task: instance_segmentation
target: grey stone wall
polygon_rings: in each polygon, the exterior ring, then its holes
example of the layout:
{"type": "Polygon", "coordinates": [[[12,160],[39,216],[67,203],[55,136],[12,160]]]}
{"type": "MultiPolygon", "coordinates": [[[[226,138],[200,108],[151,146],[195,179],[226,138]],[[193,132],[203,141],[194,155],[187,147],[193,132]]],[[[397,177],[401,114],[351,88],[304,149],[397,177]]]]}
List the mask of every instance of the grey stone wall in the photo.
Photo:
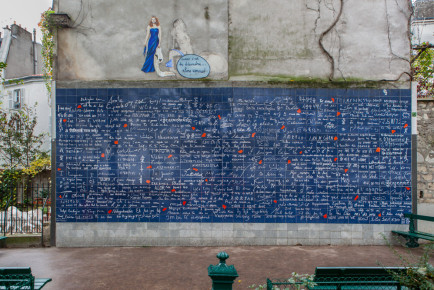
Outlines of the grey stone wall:
{"type": "Polygon", "coordinates": [[[277,0],[273,1],[253,0],[176,1],[160,0],[148,1],[142,5],[137,1],[95,0],[54,0],[55,12],[68,14],[71,18],[72,27],[58,31],[58,61],[57,80],[170,80],[175,78],[162,78],[150,73],[145,74],[140,71],[144,58],[142,54],[147,24],[151,15],[157,15],[161,21],[162,35],[161,48],[167,62],[170,49],[177,47],[173,31],[173,20],[183,18],[195,54],[206,54],[210,52],[222,57],[212,58],[211,73],[217,68],[230,71],[225,77],[212,79],[248,80],[264,80],[264,75],[286,79],[311,78],[353,80],[408,80],[408,76],[402,73],[410,71],[410,45],[409,34],[410,0],[362,0],[311,0],[297,1],[277,0]]]}
{"type": "Polygon", "coordinates": [[[328,78],[332,72],[335,78],[346,79],[352,78],[370,80],[397,79],[402,72],[409,72],[409,57],[410,49],[408,20],[410,16],[409,1],[403,0],[396,1],[392,0],[381,1],[369,0],[360,1],[340,0],[325,1],[319,0],[291,1],[281,0],[271,2],[258,0],[230,1],[230,22],[230,75],[264,75],[287,76],[311,78],[328,78]],[[330,56],[330,59],[321,48],[321,44],[330,56]],[[331,61],[335,65],[332,69],[331,61]]]}
{"type": "Polygon", "coordinates": [[[408,225],[376,225],[320,224],[278,224],[226,223],[57,223],[56,243],[58,247],[83,247],[106,246],[225,246],[248,245],[373,245],[385,245],[384,235],[391,241],[391,230],[408,230],[408,225]]]}
{"type": "Polygon", "coordinates": [[[417,186],[418,198],[418,203],[430,203],[434,204],[434,100],[418,100],[418,107],[417,105],[418,113],[418,145],[417,152],[418,174],[417,178],[418,182],[417,186]]]}

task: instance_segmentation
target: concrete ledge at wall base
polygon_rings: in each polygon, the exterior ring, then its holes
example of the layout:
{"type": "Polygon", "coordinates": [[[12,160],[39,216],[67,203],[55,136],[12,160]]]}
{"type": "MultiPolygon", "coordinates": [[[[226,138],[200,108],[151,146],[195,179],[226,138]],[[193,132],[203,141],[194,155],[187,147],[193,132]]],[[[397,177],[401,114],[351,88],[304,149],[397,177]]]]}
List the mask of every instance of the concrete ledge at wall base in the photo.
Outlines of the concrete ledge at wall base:
{"type": "Polygon", "coordinates": [[[334,224],[276,224],[230,223],[57,223],[56,240],[56,247],[93,247],[116,246],[131,246],[135,247],[148,246],[248,246],[271,245],[279,246],[290,245],[314,246],[327,245],[386,245],[382,233],[390,241],[394,241],[391,230],[408,230],[408,225],[334,224]]]}
{"type": "Polygon", "coordinates": [[[41,247],[41,235],[39,234],[15,234],[13,235],[7,236],[7,239],[5,245],[6,248],[26,248],[41,247]]]}

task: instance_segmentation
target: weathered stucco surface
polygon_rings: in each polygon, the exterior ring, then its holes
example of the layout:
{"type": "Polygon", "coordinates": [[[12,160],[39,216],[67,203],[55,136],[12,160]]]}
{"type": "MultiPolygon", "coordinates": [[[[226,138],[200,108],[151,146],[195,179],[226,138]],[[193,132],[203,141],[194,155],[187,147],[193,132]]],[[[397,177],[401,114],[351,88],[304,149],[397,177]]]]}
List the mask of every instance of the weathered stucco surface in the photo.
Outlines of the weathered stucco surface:
{"type": "MultiPolygon", "coordinates": [[[[223,61],[227,63],[227,49],[228,21],[227,0],[199,1],[190,1],[186,0],[176,1],[164,0],[140,1],[128,0],[120,2],[113,0],[97,0],[71,1],[59,0],[55,2],[56,12],[68,14],[72,21],[72,28],[58,30],[58,80],[164,80],[155,73],[143,73],[141,69],[144,62],[143,50],[145,43],[146,29],[151,17],[155,15],[159,19],[162,32],[160,44],[164,57],[164,61],[161,65],[161,70],[167,70],[164,65],[168,60],[169,50],[176,47],[171,32],[174,20],[181,18],[185,23],[195,55],[209,52],[219,55],[223,61]]],[[[227,78],[227,70],[216,78],[227,78]]]]}
{"type": "MultiPolygon", "coordinates": [[[[72,20],[72,28],[58,30],[58,80],[172,80],[177,78],[162,78],[153,73],[144,74],[140,69],[144,61],[143,50],[146,26],[151,16],[155,15],[160,19],[162,31],[162,50],[167,62],[169,50],[176,46],[171,31],[175,19],[182,18],[186,25],[195,54],[210,52],[223,56],[214,65],[223,60],[223,70],[229,63],[229,74],[238,80],[251,79],[251,75],[292,77],[379,80],[407,80],[409,76],[401,74],[409,71],[410,42],[408,37],[409,1],[405,0],[314,0],[294,1],[278,0],[271,2],[255,0],[179,1],[160,0],[148,1],[140,5],[138,1],[130,0],[120,2],[112,0],[74,1],[57,0],[57,12],[68,14],[72,20]]],[[[224,73],[211,79],[226,79],[228,74],[224,73]]]]}
{"type": "Polygon", "coordinates": [[[332,56],[335,68],[333,72],[335,78],[352,78],[369,80],[396,79],[404,72],[409,72],[410,43],[408,37],[408,20],[410,13],[407,0],[387,0],[383,1],[373,0],[344,0],[342,8],[340,0],[318,0],[290,1],[280,0],[271,2],[254,0],[230,0],[230,63],[230,75],[237,74],[282,75],[326,78],[330,76],[331,65],[325,53],[320,49],[320,36],[327,31],[336,20],[336,25],[323,38],[322,43],[326,51],[332,56]],[[341,9],[343,14],[338,18],[341,9]]]}

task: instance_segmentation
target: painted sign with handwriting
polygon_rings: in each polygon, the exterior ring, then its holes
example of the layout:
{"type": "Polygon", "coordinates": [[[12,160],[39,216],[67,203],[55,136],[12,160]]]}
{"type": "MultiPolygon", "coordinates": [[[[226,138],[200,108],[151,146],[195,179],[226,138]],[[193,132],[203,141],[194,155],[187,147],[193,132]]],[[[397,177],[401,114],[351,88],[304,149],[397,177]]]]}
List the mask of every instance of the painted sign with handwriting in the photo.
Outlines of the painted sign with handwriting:
{"type": "Polygon", "coordinates": [[[199,55],[189,54],[190,55],[185,55],[181,57],[177,63],[177,70],[179,74],[186,78],[195,79],[205,78],[209,75],[210,71],[210,66],[206,60],[199,55]]]}

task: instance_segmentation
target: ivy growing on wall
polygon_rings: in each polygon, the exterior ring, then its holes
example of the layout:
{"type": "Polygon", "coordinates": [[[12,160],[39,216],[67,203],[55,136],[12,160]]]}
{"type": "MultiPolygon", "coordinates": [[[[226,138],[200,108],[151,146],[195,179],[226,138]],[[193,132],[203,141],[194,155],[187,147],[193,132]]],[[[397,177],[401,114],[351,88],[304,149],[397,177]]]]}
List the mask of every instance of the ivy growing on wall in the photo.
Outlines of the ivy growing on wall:
{"type": "Polygon", "coordinates": [[[418,98],[430,98],[434,97],[434,47],[432,44],[424,42],[419,46],[417,48],[418,53],[414,56],[412,62],[412,66],[413,80],[418,82],[418,98]]]}
{"type": "Polygon", "coordinates": [[[43,72],[45,83],[49,96],[51,96],[51,84],[53,69],[54,42],[54,38],[52,26],[49,20],[51,15],[55,12],[50,8],[41,14],[41,20],[38,25],[42,32],[42,56],[44,64],[43,68],[43,72]]]}

